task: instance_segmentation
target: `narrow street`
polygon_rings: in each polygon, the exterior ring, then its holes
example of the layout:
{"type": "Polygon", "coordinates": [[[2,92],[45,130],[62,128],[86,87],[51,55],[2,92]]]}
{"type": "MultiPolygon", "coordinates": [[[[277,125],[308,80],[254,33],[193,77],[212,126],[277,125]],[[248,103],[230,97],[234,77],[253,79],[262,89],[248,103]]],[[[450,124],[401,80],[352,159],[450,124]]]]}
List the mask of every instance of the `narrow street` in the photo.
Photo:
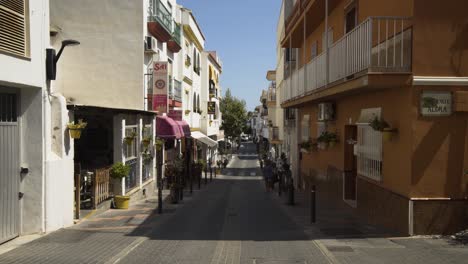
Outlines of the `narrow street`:
{"type": "MultiPolygon", "coordinates": [[[[111,223],[106,227],[94,225],[92,218],[74,227],[56,232],[0,256],[0,263],[204,263],[328,263],[326,258],[317,246],[310,241],[305,233],[279,208],[280,204],[272,198],[274,194],[266,193],[261,176],[254,144],[246,143],[241,146],[239,154],[234,156],[223,174],[191,197],[187,194],[182,204],[166,206],[165,212],[161,217],[153,212],[133,228],[129,226],[115,226],[111,223]]],[[[135,217],[129,220],[135,222],[135,217]]]]}
{"type": "Polygon", "coordinates": [[[102,214],[91,217],[72,227],[54,232],[0,255],[0,263],[45,263],[49,264],[70,263],[198,263],[294,264],[298,263],[395,263],[398,259],[399,263],[463,263],[468,255],[468,247],[446,239],[436,239],[428,237],[394,237],[392,233],[374,226],[369,226],[345,211],[330,207],[324,198],[318,203],[317,223],[310,224],[308,194],[297,190],[295,206],[285,206],[284,195],[280,198],[277,193],[265,191],[254,144],[244,142],[238,154],[233,156],[227,168],[210,183],[205,186],[203,178],[200,191],[196,187],[192,195],[186,190],[184,201],[178,204],[164,203],[164,215],[157,214],[157,200],[151,198],[126,210],[109,210],[102,214]]]}

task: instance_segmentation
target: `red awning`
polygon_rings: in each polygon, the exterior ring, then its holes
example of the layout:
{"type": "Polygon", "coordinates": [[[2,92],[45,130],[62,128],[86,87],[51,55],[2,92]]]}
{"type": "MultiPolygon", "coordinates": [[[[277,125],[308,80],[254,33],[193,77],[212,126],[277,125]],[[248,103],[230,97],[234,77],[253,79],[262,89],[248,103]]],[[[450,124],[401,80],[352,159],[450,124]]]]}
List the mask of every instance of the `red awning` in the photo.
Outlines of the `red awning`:
{"type": "Polygon", "coordinates": [[[186,137],[190,137],[191,135],[191,133],[189,125],[186,121],[182,120],[183,121],[176,121],[177,125],[178,124],[181,131],[182,135],[186,137]]]}
{"type": "Polygon", "coordinates": [[[163,139],[178,139],[182,137],[183,137],[183,135],[180,130],[179,125],[173,119],[166,116],[157,116],[156,125],[156,136],[163,139]]]}

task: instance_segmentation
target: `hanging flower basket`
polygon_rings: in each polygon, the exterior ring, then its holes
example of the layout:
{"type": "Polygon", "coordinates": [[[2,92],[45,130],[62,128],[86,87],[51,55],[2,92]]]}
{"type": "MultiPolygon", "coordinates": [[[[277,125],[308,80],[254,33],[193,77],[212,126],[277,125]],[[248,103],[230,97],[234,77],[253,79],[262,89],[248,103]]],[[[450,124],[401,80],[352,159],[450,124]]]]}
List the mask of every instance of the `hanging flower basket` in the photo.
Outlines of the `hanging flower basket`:
{"type": "Polygon", "coordinates": [[[68,123],[67,126],[71,138],[75,139],[79,139],[81,136],[82,131],[87,125],[87,123],[80,119],[78,123],[75,124],[74,122],[68,123]]]}
{"type": "Polygon", "coordinates": [[[145,148],[149,148],[148,147],[151,143],[151,137],[147,137],[142,140],[142,144],[145,148]]]}
{"type": "Polygon", "coordinates": [[[136,138],[136,133],[134,132],[132,132],[131,135],[124,137],[124,142],[128,145],[132,144],[134,139],[136,138]]]}
{"type": "Polygon", "coordinates": [[[141,154],[144,162],[146,163],[150,162],[153,158],[153,154],[152,156],[151,153],[145,152],[141,154]]]}
{"type": "Polygon", "coordinates": [[[162,150],[163,144],[164,146],[164,141],[160,139],[156,139],[155,144],[157,152],[158,151],[162,150]]]}
{"type": "Polygon", "coordinates": [[[81,133],[83,129],[69,129],[69,133],[71,138],[76,139],[80,139],[81,135],[81,133]]]}
{"type": "Polygon", "coordinates": [[[388,142],[392,140],[393,136],[393,134],[397,132],[397,130],[395,129],[388,128],[384,128],[382,131],[382,137],[385,142],[388,142]]]}

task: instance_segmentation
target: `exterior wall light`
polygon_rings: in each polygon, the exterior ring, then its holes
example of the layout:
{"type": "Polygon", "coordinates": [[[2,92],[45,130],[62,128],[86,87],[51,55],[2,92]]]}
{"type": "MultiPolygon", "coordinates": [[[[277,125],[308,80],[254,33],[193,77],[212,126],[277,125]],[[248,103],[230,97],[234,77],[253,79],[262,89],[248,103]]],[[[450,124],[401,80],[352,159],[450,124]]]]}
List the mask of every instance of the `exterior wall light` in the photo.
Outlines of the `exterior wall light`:
{"type": "Polygon", "coordinates": [[[73,40],[63,40],[62,43],[61,47],[57,55],[55,49],[50,48],[46,50],[46,69],[47,79],[50,80],[55,80],[56,78],[56,67],[57,63],[60,58],[63,51],[66,46],[73,46],[78,45],[81,43],[79,41],[73,40]]]}

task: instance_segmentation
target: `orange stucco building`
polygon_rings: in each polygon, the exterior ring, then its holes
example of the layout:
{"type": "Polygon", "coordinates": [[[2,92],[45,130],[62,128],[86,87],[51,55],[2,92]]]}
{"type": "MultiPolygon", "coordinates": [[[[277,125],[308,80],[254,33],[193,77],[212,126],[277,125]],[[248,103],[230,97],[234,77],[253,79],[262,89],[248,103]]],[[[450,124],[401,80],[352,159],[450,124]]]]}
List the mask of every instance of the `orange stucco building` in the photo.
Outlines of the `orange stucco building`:
{"type": "Polygon", "coordinates": [[[468,226],[468,18],[466,11],[468,4],[465,0],[438,1],[434,0],[284,0],[285,33],[280,45],[287,50],[284,83],[281,107],[298,109],[299,142],[309,142],[302,145],[299,184],[307,188],[314,184],[327,198],[354,208],[356,212],[371,223],[383,225],[403,234],[429,234],[452,233],[468,226]],[[337,135],[338,141],[320,145],[321,136],[324,131],[337,135]],[[375,130],[371,125],[374,119],[387,121],[389,127],[388,131],[375,130]]]}

